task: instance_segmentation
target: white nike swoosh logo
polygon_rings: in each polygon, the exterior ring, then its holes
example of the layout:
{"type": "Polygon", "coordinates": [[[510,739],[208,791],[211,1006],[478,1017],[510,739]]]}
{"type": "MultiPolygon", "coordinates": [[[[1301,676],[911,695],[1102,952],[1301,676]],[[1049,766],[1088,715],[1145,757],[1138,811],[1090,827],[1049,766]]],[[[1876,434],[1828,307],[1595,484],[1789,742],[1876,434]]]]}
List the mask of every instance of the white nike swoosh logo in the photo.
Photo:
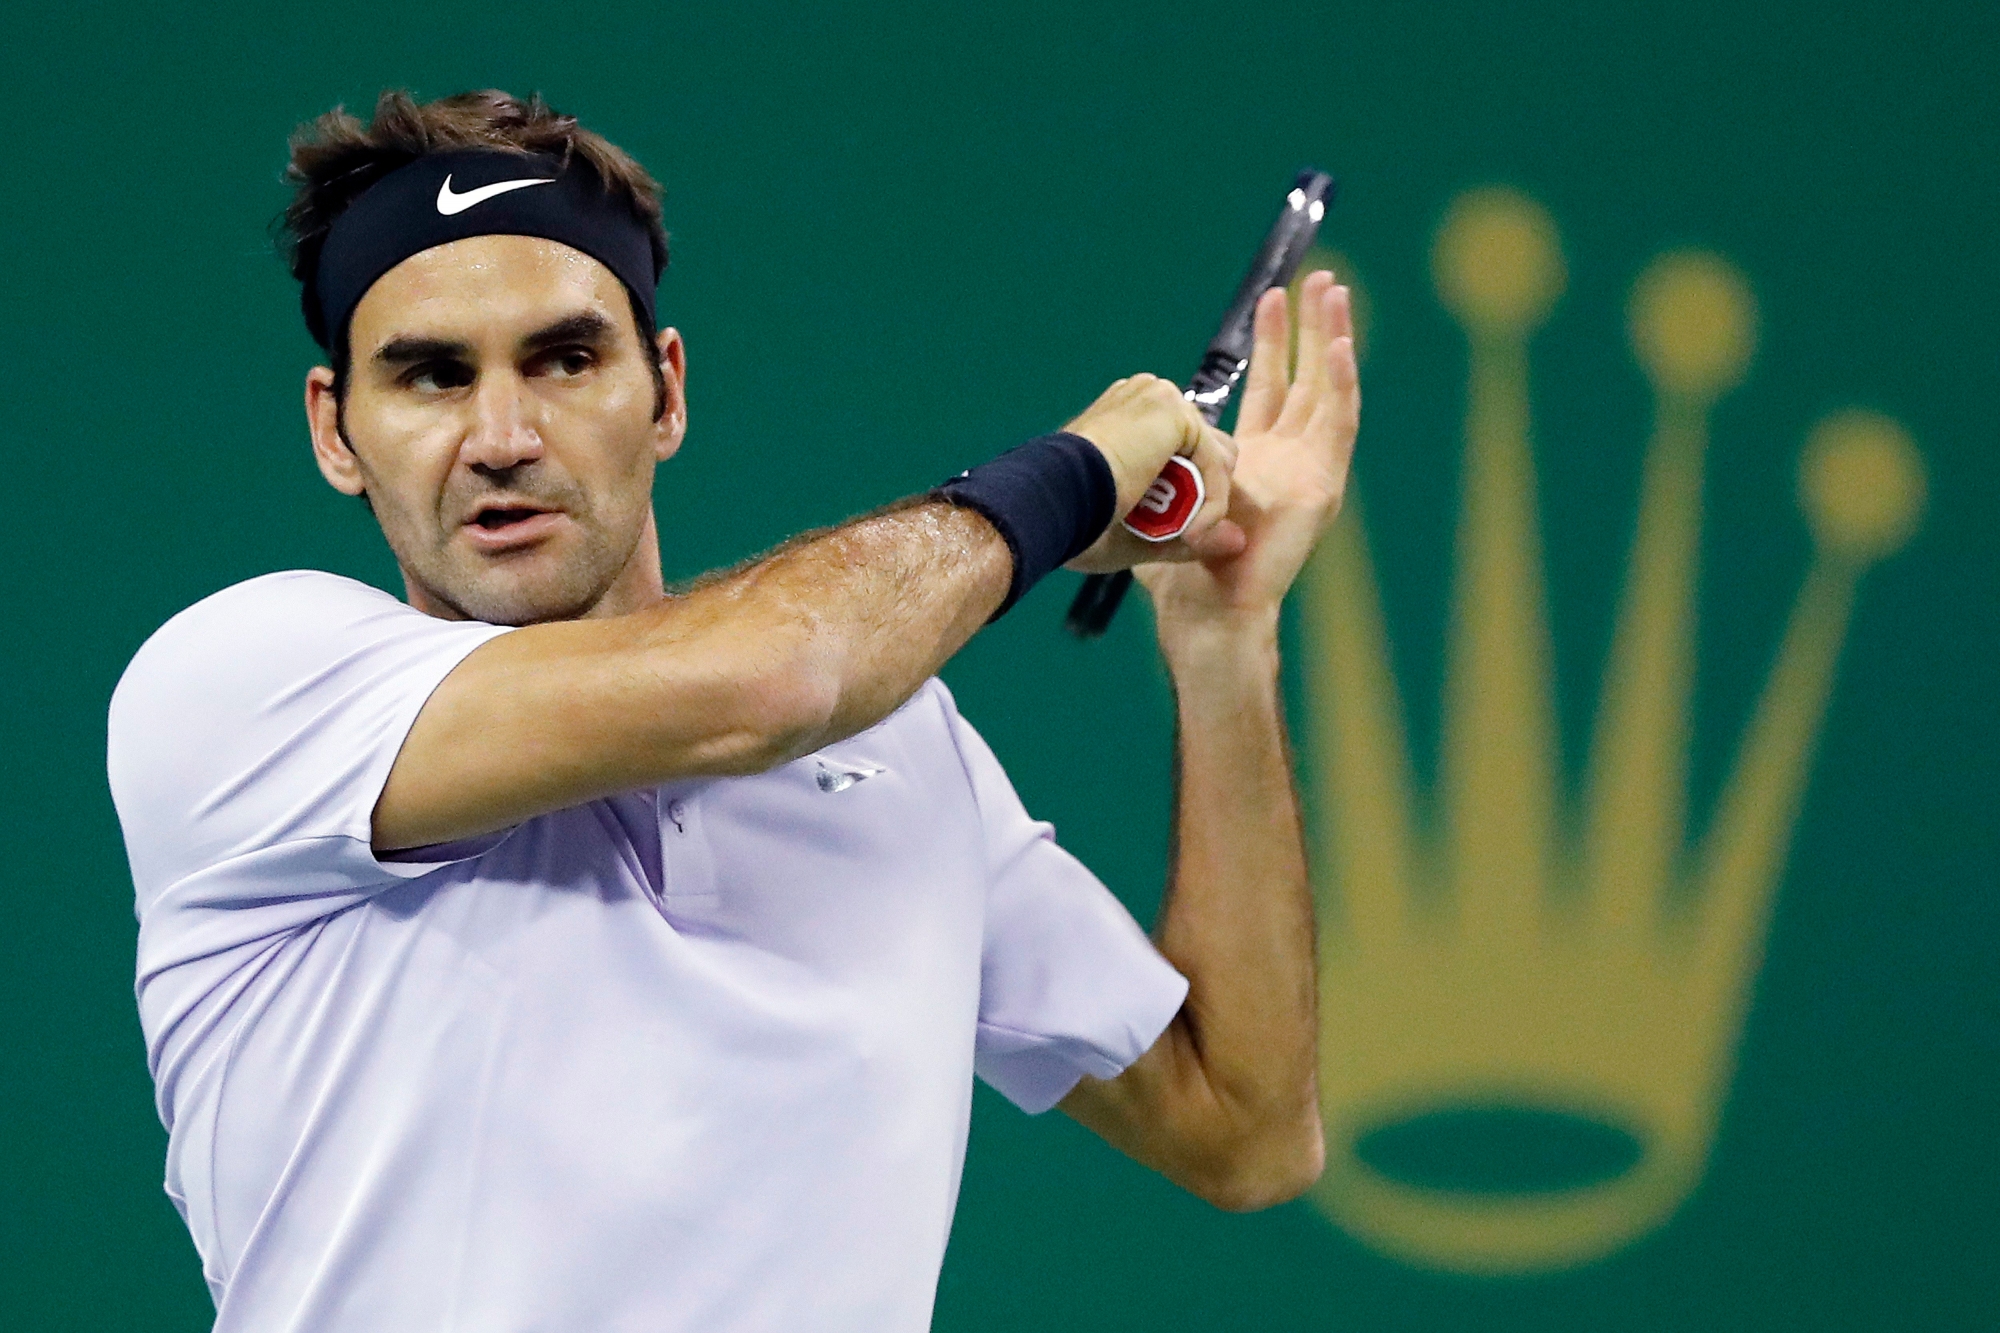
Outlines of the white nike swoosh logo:
{"type": "Polygon", "coordinates": [[[449,174],[442,184],[436,200],[436,208],[441,215],[450,216],[464,211],[501,194],[527,187],[553,183],[553,178],[532,178],[503,181],[476,188],[462,193],[452,191],[452,178],[449,174]]]}
{"type": "Polygon", "coordinates": [[[855,768],[835,769],[821,759],[816,776],[816,784],[823,793],[834,794],[843,791],[859,782],[887,771],[883,767],[875,765],[862,765],[855,768]]]}

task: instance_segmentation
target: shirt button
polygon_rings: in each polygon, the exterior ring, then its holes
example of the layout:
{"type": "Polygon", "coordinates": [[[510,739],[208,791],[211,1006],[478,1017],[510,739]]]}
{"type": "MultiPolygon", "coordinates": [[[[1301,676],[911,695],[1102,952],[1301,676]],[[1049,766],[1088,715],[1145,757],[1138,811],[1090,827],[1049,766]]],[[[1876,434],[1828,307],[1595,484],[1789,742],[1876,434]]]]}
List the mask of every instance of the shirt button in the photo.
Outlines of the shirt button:
{"type": "Polygon", "coordinates": [[[677,832],[685,832],[686,803],[680,799],[672,799],[666,807],[666,813],[669,820],[674,826],[677,832]]]}

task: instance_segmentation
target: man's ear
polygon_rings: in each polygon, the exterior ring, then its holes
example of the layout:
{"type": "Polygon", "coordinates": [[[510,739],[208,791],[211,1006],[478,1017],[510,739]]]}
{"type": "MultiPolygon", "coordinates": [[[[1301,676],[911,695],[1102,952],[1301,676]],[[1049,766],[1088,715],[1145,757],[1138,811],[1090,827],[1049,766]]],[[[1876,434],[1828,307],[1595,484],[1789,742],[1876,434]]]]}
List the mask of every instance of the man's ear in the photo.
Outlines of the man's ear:
{"type": "Polygon", "coordinates": [[[341,435],[339,428],[339,405],[334,390],[334,377],[331,368],[320,366],[309,371],[305,385],[305,404],[315,461],[327,482],[342,494],[361,497],[366,490],[358,460],[341,435]]]}
{"type": "Polygon", "coordinates": [[[676,328],[666,328],[659,332],[656,350],[665,391],[665,410],[656,423],[656,456],[661,462],[669,459],[677,452],[685,436],[687,417],[685,389],[686,379],[686,358],[684,341],[676,328]]]}

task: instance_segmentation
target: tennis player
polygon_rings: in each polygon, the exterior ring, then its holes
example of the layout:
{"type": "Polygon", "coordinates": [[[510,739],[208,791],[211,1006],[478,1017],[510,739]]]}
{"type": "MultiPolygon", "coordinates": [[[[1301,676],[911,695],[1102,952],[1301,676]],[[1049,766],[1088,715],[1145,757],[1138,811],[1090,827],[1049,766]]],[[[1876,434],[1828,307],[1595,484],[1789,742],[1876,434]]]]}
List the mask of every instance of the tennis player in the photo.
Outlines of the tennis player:
{"type": "Polygon", "coordinates": [[[136,654],[110,704],[108,769],[137,888],[139,1005],[169,1147],[165,1183],[198,1248],[222,1330],[247,1333],[757,1330],[910,1333],[927,1327],[958,1186],[975,1074],[1031,1114],[1055,1106],[1220,1208],[1255,1209],[1298,1195],[1319,1173],[1312,917],[1277,687],[1279,602],[1339,504],[1359,410],[1346,293],[1324,276],[1263,300],[1237,436],[1216,433],[1160,378],[1120,380],[1068,425],[910,498],[672,594],[664,589],[650,491],[687,429],[685,344],[654,309],[666,248],[656,183],[626,154],[542,104],[488,91],[425,104],[385,94],[370,124],[330,112],[293,140],[290,239],[307,325],[328,356],[305,380],[312,451],[327,482],[369,504],[402,570],[405,600],[324,572],[275,573],[220,591],[171,619],[136,654]],[[1171,884],[1152,937],[1033,819],[934,673],[978,630],[1061,564],[1098,572],[1139,565],[1179,704],[1179,791],[1171,884]],[[1148,547],[1115,523],[1176,453],[1203,469],[1211,502],[1179,541],[1148,547]]]}

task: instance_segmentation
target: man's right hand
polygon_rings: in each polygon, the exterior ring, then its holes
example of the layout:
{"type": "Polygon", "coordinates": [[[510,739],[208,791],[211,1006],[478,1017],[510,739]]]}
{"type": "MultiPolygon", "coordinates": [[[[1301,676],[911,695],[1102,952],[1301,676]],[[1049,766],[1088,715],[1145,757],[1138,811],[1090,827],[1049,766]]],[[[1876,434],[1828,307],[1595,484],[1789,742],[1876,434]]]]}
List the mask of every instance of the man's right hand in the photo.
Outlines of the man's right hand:
{"type": "Polygon", "coordinates": [[[1141,563],[1226,558],[1242,551],[1245,539],[1238,525],[1225,519],[1236,446],[1230,436],[1209,425],[1176,386],[1158,376],[1142,374],[1117,381],[1064,429],[1091,442],[1107,459],[1115,480],[1117,496],[1114,519],[1106,531],[1066,567],[1088,573],[1116,571],[1141,563]],[[1173,455],[1185,456],[1201,471],[1206,498],[1184,535],[1168,543],[1149,543],[1126,530],[1121,521],[1136,505],[1173,455]]]}

